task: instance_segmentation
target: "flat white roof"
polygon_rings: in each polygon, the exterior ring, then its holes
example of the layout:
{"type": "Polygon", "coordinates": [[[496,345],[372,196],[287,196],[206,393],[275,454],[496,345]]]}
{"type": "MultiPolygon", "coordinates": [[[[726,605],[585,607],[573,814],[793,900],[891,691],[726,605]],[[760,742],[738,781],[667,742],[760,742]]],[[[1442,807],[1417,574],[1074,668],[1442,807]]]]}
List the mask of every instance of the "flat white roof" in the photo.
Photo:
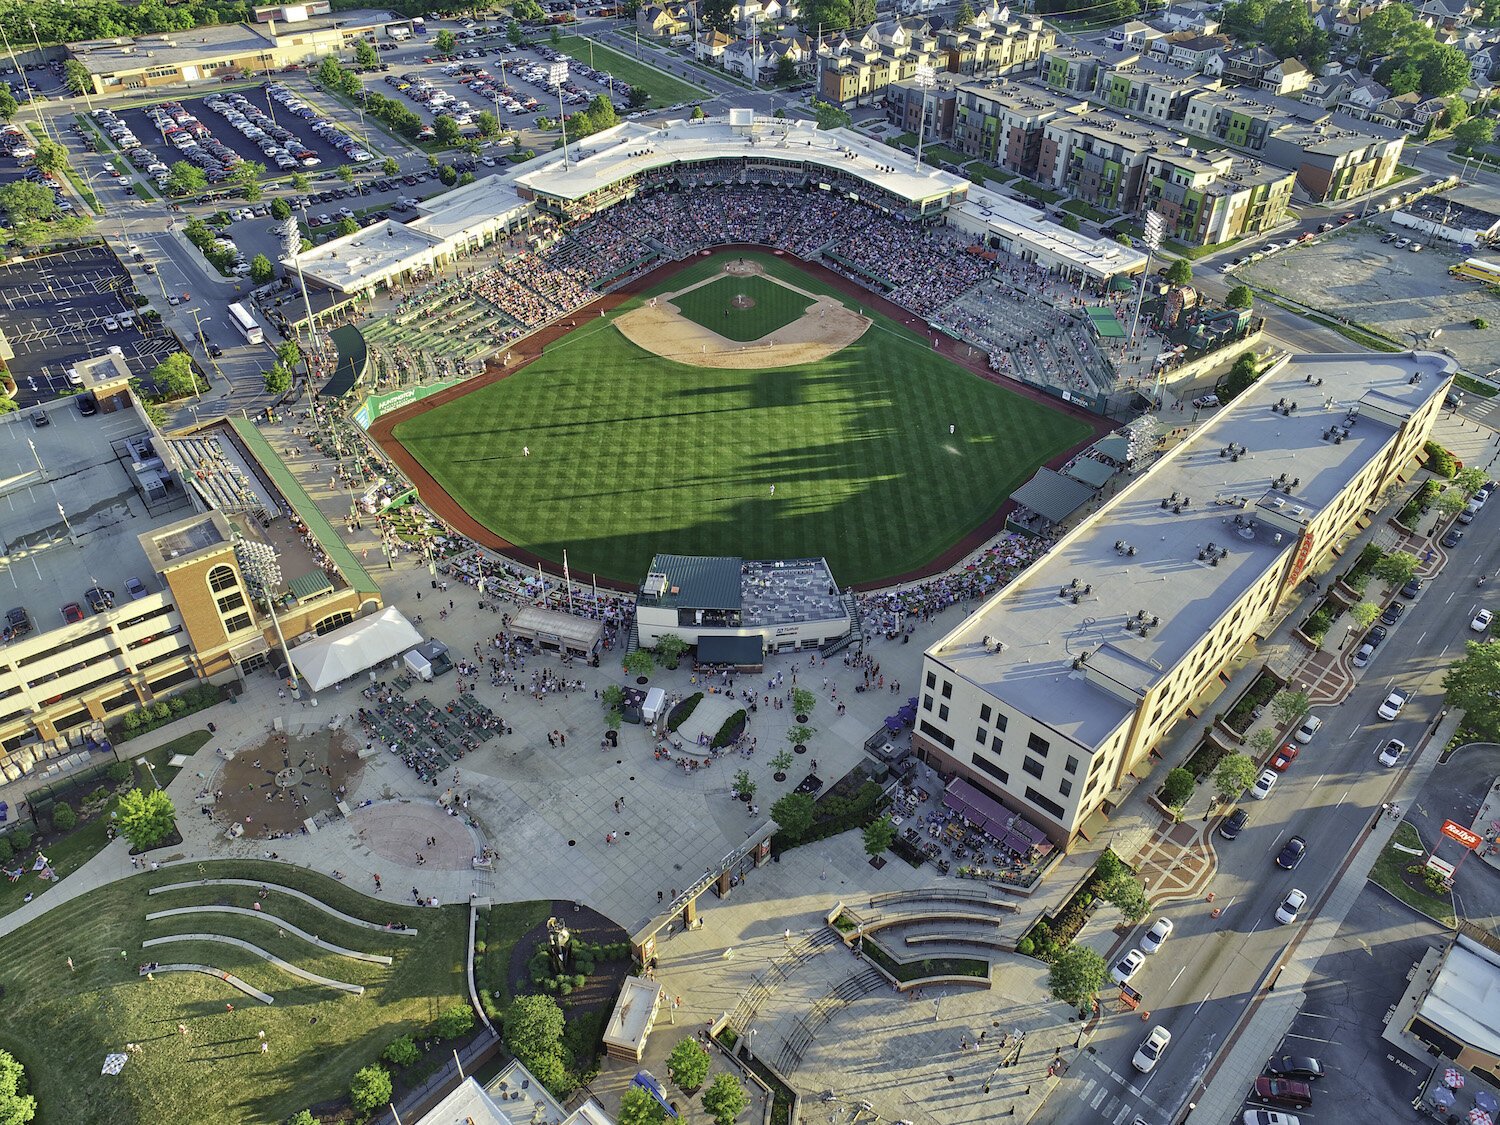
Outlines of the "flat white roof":
{"type": "Polygon", "coordinates": [[[671,120],[655,126],[632,121],[569,144],[567,166],[560,148],[523,166],[515,181],[540,195],[567,200],[581,199],[621,180],[672,164],[760,156],[770,160],[809,162],[827,167],[831,173],[863,180],[893,196],[915,204],[966,192],[970,184],[964,178],[927,166],[916,172],[909,156],[847,129],[819,130],[814,122],[756,116],[750,125],[731,124],[729,115],[696,120],[671,120]]]}
{"type": "Polygon", "coordinates": [[[628,976],[623,982],[620,994],[602,1037],[605,1044],[622,1047],[638,1055],[651,1024],[662,989],[659,983],[635,976],[628,976]]]}
{"type": "Polygon", "coordinates": [[[1492,1055],[1500,1055],[1500,963],[1491,952],[1460,936],[1449,950],[1427,994],[1418,1007],[1418,1014],[1451,1035],[1476,1049],[1492,1055]]]}
{"type": "MultiPolygon", "coordinates": [[[[330,288],[346,292],[359,289],[375,281],[430,262],[443,246],[444,238],[399,222],[384,220],[349,236],[337,238],[302,253],[296,257],[303,272],[330,288]]],[[[289,258],[284,261],[290,267],[294,262],[289,258]]]]}
{"type": "Polygon", "coordinates": [[[490,222],[503,222],[531,205],[518,194],[508,177],[496,172],[417,204],[421,216],[408,224],[408,229],[415,230],[440,240],[460,238],[490,222]]]}
{"type": "Polygon", "coordinates": [[[1146,265],[1146,253],[1108,238],[1091,238],[1046,219],[1044,213],[1013,198],[976,187],[965,201],[958,205],[950,219],[966,229],[985,227],[999,237],[1016,241],[1058,263],[1064,263],[1100,278],[1143,271],[1146,265]]]}

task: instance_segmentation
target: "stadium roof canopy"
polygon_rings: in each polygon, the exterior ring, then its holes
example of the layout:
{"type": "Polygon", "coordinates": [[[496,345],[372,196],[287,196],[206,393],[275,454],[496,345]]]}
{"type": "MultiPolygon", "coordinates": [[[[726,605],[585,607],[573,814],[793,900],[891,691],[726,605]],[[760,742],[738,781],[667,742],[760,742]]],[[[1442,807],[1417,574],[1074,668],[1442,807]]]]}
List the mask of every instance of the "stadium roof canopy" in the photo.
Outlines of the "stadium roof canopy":
{"type": "Polygon", "coordinates": [[[1144,272],[1147,259],[1143,251],[1122,245],[1111,238],[1093,237],[1067,229],[1046,219],[1044,213],[1021,201],[977,188],[949,213],[949,222],[958,229],[987,241],[992,247],[1030,258],[1045,268],[1101,280],[1144,272]]]}

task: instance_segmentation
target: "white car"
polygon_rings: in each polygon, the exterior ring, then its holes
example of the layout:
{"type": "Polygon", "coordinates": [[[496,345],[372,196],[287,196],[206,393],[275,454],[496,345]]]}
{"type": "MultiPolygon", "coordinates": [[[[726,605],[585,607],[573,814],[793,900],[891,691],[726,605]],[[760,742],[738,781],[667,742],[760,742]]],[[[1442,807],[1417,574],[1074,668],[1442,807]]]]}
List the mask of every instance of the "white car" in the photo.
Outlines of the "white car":
{"type": "Polygon", "coordinates": [[[1480,609],[1475,615],[1470,623],[1471,630],[1483,633],[1490,625],[1494,616],[1493,612],[1487,609],[1480,609]]]}
{"type": "Polygon", "coordinates": [[[1137,948],[1131,950],[1112,967],[1111,976],[1118,983],[1123,985],[1128,983],[1144,963],[1145,956],[1141,950],[1137,948]]]}
{"type": "Polygon", "coordinates": [[[1260,1110],[1248,1110],[1243,1113],[1242,1125],[1300,1125],[1300,1120],[1297,1116],[1276,1111],[1260,1110]]]}
{"type": "Polygon", "coordinates": [[[1275,915],[1277,922],[1283,924],[1291,924],[1295,922],[1300,911],[1307,901],[1307,894],[1299,888],[1293,888],[1276,910],[1275,915]]]}
{"type": "Polygon", "coordinates": [[[1158,951],[1173,932],[1174,924],[1167,918],[1163,917],[1158,919],[1143,938],[1140,947],[1141,951],[1147,954],[1153,954],[1158,951]]]}
{"type": "Polygon", "coordinates": [[[1154,1069],[1171,1040],[1171,1033],[1165,1028],[1159,1025],[1152,1028],[1135,1053],[1132,1059],[1132,1064],[1135,1069],[1143,1073],[1148,1073],[1154,1069]]]}
{"type": "Polygon", "coordinates": [[[1298,743],[1305,744],[1309,743],[1323,724],[1323,719],[1309,714],[1292,736],[1298,743]]]}
{"type": "Polygon", "coordinates": [[[1376,711],[1381,720],[1391,721],[1397,718],[1409,698],[1409,694],[1399,689],[1393,689],[1376,711]]]}
{"type": "Polygon", "coordinates": [[[1383,747],[1378,757],[1378,761],[1382,766],[1391,767],[1397,764],[1406,751],[1406,744],[1400,739],[1391,739],[1383,747]]]}
{"type": "Polygon", "coordinates": [[[1250,796],[1261,801],[1268,796],[1275,785],[1279,775],[1274,771],[1269,769],[1262,772],[1250,790],[1250,796]]]}

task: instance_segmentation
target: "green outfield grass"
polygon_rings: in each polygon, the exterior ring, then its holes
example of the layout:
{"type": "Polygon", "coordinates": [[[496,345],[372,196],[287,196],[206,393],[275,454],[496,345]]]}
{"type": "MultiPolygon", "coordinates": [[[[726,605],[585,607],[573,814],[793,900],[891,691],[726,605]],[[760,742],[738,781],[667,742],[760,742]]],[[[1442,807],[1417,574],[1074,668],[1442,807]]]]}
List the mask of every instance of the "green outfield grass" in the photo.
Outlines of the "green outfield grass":
{"type": "MultiPolygon", "coordinates": [[[[817,363],[762,371],[705,369],[676,364],[645,352],[620,336],[608,318],[590,322],[556,343],[525,370],[396,426],[395,435],[450,494],[482,523],[510,542],[557,561],[567,549],[572,574],[638,581],[655,551],[764,558],[826,555],[839,581],[860,584],[921,567],[988,517],[1040,463],[1086,438],[1085,423],[976,377],[933,353],[930,341],[879,315],[859,342],[817,363]]],[[[753,255],[766,271],[812,293],[833,292],[795,266],[769,255],[753,255]]],[[[723,257],[697,260],[653,292],[674,292],[721,271],[723,257]]]]}
{"type": "Polygon", "coordinates": [[[731,340],[742,342],[757,340],[799,319],[813,302],[805,295],[758,276],[726,277],[671,299],[685,317],[731,340]],[[731,302],[741,294],[755,302],[751,308],[735,308],[731,302]]]}
{"type": "MultiPolygon", "coordinates": [[[[114,883],[53,909],[5,938],[4,987],[8,1017],[0,1028],[0,1044],[22,1061],[39,1104],[39,1123],[110,1122],[126,1125],[175,1125],[192,1122],[279,1123],[301,1108],[345,1095],[355,1070],[376,1060],[386,1045],[406,1032],[422,1033],[443,1009],[467,1000],[463,971],[468,913],[458,905],[429,910],[372,900],[331,879],[279,863],[211,862],[165,869],[114,883]],[[265,919],[219,914],[145,920],[149,911],[218,903],[250,909],[256,898],[254,887],[209,887],[147,896],[147,887],[197,879],[201,869],[208,877],[261,879],[307,892],[344,913],[381,924],[397,920],[418,928],[419,937],[403,938],[350,925],[310,905],[274,892],[264,901],[264,911],[339,946],[395,958],[388,968],[323,951],[265,919]],[[143,939],[187,932],[239,937],[315,974],[366,986],[364,996],[350,995],[295,978],[246,951],[219,943],[183,942],[142,949],[143,939]],[[163,972],[148,982],[136,968],[147,961],[214,965],[275,997],[269,1007],[210,975],[163,972]],[[129,1043],[141,1044],[117,1078],[99,1074],[105,1057],[129,1043]],[[271,1050],[262,1055],[257,1032],[264,1030],[271,1050]]],[[[398,899],[402,886],[386,887],[398,899]]]]}

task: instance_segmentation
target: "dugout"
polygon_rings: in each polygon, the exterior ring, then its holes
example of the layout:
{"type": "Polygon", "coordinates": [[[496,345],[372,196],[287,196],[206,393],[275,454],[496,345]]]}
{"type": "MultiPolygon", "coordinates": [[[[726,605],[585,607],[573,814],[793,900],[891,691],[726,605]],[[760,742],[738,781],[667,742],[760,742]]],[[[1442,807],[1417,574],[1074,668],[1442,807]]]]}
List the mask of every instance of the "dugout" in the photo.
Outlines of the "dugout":
{"type": "Polygon", "coordinates": [[[526,606],[511,617],[509,631],[516,636],[530,640],[540,648],[587,657],[591,655],[602,639],[604,627],[601,621],[534,606],[526,606]]]}
{"type": "Polygon", "coordinates": [[[723,634],[700,634],[697,643],[697,662],[699,666],[723,667],[730,666],[742,672],[760,672],[764,666],[763,638],[759,635],[723,634]]]}

